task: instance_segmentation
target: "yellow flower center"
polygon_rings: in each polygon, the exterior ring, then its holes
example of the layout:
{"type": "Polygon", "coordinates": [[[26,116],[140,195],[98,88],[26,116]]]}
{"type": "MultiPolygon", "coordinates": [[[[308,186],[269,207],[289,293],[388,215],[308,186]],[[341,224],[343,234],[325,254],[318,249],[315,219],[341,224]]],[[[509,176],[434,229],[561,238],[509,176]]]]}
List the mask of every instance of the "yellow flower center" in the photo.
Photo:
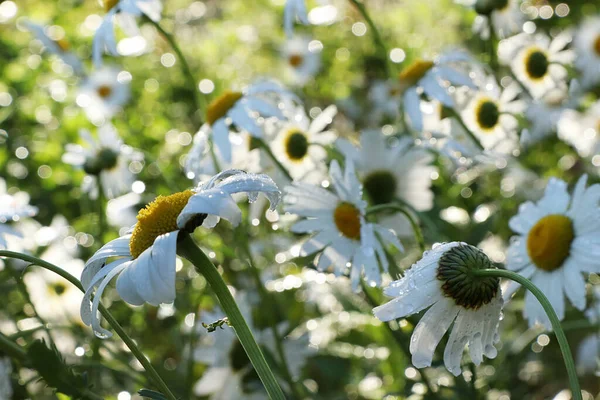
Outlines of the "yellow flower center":
{"type": "Polygon", "coordinates": [[[418,59],[411,64],[405,68],[401,71],[398,77],[401,82],[408,84],[408,86],[412,86],[416,84],[434,65],[433,61],[418,59]]]}
{"type": "Polygon", "coordinates": [[[360,217],[360,211],[353,204],[345,202],[339,203],[334,212],[334,221],[337,228],[342,234],[348,238],[355,240],[360,240],[360,230],[361,226],[360,217]]]}
{"type": "Polygon", "coordinates": [[[67,51],[71,48],[70,44],[67,40],[63,38],[55,41],[56,44],[61,50],[66,52],[67,51]]]}
{"type": "Polygon", "coordinates": [[[308,152],[308,148],[309,144],[308,140],[306,136],[303,132],[296,129],[291,129],[286,133],[286,137],[284,141],[284,146],[287,157],[292,161],[302,161],[308,152]]]}
{"type": "Polygon", "coordinates": [[[110,86],[106,85],[102,85],[97,88],[97,92],[100,97],[104,99],[105,99],[111,95],[112,93],[112,89],[110,86]]]}
{"type": "Polygon", "coordinates": [[[288,60],[289,62],[292,67],[299,67],[303,62],[304,61],[302,55],[296,54],[294,54],[290,56],[288,60]]]}
{"type": "Polygon", "coordinates": [[[527,242],[527,249],[529,256],[536,266],[541,269],[547,271],[552,271],[562,266],[562,264],[569,255],[570,251],[570,247],[574,237],[573,225],[571,219],[563,215],[557,214],[552,214],[542,218],[533,226],[528,235],[527,242]]]}
{"type": "Polygon", "coordinates": [[[134,260],[147,249],[152,246],[156,238],[161,235],[178,230],[177,222],[177,218],[187,203],[189,199],[194,193],[191,189],[186,191],[177,193],[167,196],[159,196],[138,213],[137,218],[137,223],[131,236],[129,246],[131,254],[134,260]]]}
{"type": "Polygon", "coordinates": [[[600,55],[600,35],[598,35],[595,40],[594,43],[594,50],[599,57],[600,55]]]}
{"type": "Polygon", "coordinates": [[[475,108],[475,118],[478,125],[481,129],[485,131],[489,131],[496,127],[499,121],[500,114],[496,102],[489,98],[482,98],[477,104],[475,108]]]}
{"type": "Polygon", "coordinates": [[[109,12],[114,6],[118,4],[120,0],[101,0],[101,2],[105,10],[105,12],[109,12]]]}
{"type": "Polygon", "coordinates": [[[225,116],[227,113],[242,96],[243,95],[241,92],[237,92],[226,90],[226,91],[210,103],[207,109],[206,116],[206,120],[209,125],[211,125],[219,119],[225,116]]]}

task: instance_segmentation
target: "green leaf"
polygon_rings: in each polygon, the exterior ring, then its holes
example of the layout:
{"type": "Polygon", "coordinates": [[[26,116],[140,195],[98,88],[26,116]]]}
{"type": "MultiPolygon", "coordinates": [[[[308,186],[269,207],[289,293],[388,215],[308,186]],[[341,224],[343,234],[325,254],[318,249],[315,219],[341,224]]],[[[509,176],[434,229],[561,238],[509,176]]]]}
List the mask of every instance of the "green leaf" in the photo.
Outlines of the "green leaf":
{"type": "Polygon", "coordinates": [[[167,400],[167,399],[162,393],[147,389],[140,389],[138,392],[139,395],[143,397],[152,399],[157,400],[167,400]]]}

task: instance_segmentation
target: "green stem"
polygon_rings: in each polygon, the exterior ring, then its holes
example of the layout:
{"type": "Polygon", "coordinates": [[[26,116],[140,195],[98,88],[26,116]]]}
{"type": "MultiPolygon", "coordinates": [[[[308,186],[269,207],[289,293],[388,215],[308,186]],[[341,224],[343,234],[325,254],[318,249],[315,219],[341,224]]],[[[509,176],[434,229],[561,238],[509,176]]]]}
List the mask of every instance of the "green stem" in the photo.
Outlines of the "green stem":
{"type": "Polygon", "coordinates": [[[452,108],[448,107],[444,107],[454,118],[465,131],[469,137],[474,143],[481,151],[484,151],[485,149],[475,135],[467,126],[458,112],[457,112],[452,108]]]}
{"type": "Polygon", "coordinates": [[[387,203],[369,207],[366,211],[367,215],[374,213],[386,210],[390,210],[394,211],[399,212],[405,216],[409,221],[414,232],[416,240],[422,253],[425,251],[425,244],[421,229],[418,224],[410,213],[403,207],[397,204],[393,203],[387,203]]]}
{"type": "Polygon", "coordinates": [[[553,331],[556,337],[560,347],[567,372],[572,395],[574,400],[582,400],[582,396],[580,387],[577,376],[575,365],[571,351],[559,319],[551,304],[542,291],[526,278],[514,272],[500,269],[483,269],[473,271],[474,276],[504,278],[512,280],[520,284],[530,291],[538,300],[547,314],[552,325],[553,331]]]}
{"type": "Polygon", "coordinates": [[[274,400],[285,400],[285,396],[264,357],[227,286],[216,268],[209,259],[188,234],[181,232],[179,237],[178,248],[179,253],[193,264],[198,272],[204,276],[218,298],[222,308],[229,319],[244,349],[265,387],[270,398],[274,400]]]}
{"type": "Polygon", "coordinates": [[[494,77],[498,67],[498,63],[496,47],[497,39],[495,31],[495,27],[493,23],[492,15],[488,15],[488,24],[490,32],[489,39],[488,38],[489,49],[490,63],[490,67],[494,73],[494,77]]]}
{"type": "Polygon", "coordinates": [[[275,164],[291,183],[293,180],[292,176],[286,168],[276,157],[273,153],[271,149],[265,141],[261,138],[254,138],[259,146],[259,147],[263,149],[275,164]]]}
{"type": "Polygon", "coordinates": [[[27,355],[26,351],[20,346],[15,343],[6,336],[0,332],[0,350],[8,355],[12,358],[17,359],[22,361],[26,359],[27,355]]]}
{"type": "Polygon", "coordinates": [[[356,8],[369,26],[373,33],[373,36],[375,43],[380,50],[384,59],[385,67],[387,76],[390,77],[390,69],[388,59],[388,54],[387,47],[377,27],[371,18],[365,6],[361,1],[355,0],[349,0],[356,8]]]}
{"type": "MultiPolygon", "coordinates": [[[[107,309],[100,303],[99,310],[103,316],[146,370],[151,379],[169,400],[176,400],[176,398],[148,360],[139,349],[133,340],[128,336],[124,330],[107,309]]],[[[59,267],[33,256],[5,250],[0,250],[0,257],[8,257],[22,260],[41,267],[53,272],[61,276],[79,289],[81,292],[86,292],[78,279],[59,267]]]]}

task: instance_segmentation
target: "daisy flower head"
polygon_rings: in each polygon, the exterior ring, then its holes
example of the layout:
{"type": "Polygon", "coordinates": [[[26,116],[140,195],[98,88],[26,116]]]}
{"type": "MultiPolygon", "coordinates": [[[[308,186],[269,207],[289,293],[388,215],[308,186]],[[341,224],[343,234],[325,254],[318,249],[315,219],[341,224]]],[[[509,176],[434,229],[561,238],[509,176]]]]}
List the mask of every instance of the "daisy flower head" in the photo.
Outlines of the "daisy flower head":
{"type": "Polygon", "coordinates": [[[474,277],[468,271],[493,268],[492,262],[482,251],[461,241],[435,245],[431,250],[424,253],[422,259],[412,266],[402,279],[392,282],[389,287],[384,289],[384,293],[395,298],[389,302],[373,309],[374,315],[382,321],[388,321],[414,314],[428,308],[413,332],[410,343],[413,365],[418,368],[431,366],[435,349],[450,326],[454,322],[443,356],[444,364],[449,371],[457,377],[461,372],[461,360],[464,349],[467,344],[472,361],[477,365],[481,364],[484,355],[489,358],[495,358],[497,351],[494,345],[499,339],[497,333],[503,302],[498,278],[489,277],[474,277]]]}
{"type": "Polygon", "coordinates": [[[505,38],[520,31],[522,26],[526,19],[520,8],[521,4],[521,0],[480,0],[475,2],[475,9],[479,14],[476,18],[473,25],[473,30],[481,36],[481,38],[487,40],[490,36],[490,28],[493,27],[495,35],[501,38],[505,38]]]}
{"type": "Polygon", "coordinates": [[[540,98],[548,91],[566,82],[567,72],[565,66],[573,61],[574,55],[573,51],[565,48],[571,41],[571,35],[567,32],[562,32],[552,39],[544,34],[529,35],[524,33],[516,35],[508,39],[501,41],[498,50],[499,59],[504,63],[510,65],[516,77],[529,91],[534,98],[540,98]]]}
{"type": "Polygon", "coordinates": [[[103,191],[104,196],[111,199],[122,194],[129,192],[134,181],[134,175],[129,169],[129,163],[134,159],[141,159],[141,155],[124,144],[114,127],[110,124],[105,124],[98,128],[98,139],[94,138],[89,131],[82,129],[78,132],[86,147],[74,144],[67,144],[65,153],[62,158],[63,162],[82,168],[86,174],[81,189],[93,199],[98,198],[99,183],[103,191]]]}
{"type": "Polygon", "coordinates": [[[293,36],[294,30],[294,24],[297,19],[302,25],[308,25],[309,23],[305,1],[306,0],[286,0],[283,16],[284,21],[283,21],[285,33],[289,37],[293,36]]]}
{"type": "MultiPolygon", "coordinates": [[[[303,107],[299,105],[286,113],[287,119],[283,121],[276,121],[272,124],[266,124],[266,132],[270,140],[269,146],[275,156],[288,170],[294,180],[302,180],[306,182],[320,184],[327,174],[326,162],[327,151],[322,147],[333,143],[337,137],[336,133],[326,130],[327,126],[331,124],[337,112],[337,107],[333,105],[327,107],[315,118],[311,121],[310,117],[305,112],[303,107]]],[[[287,178],[281,177],[278,181],[287,181],[287,178]]]]}
{"type": "Polygon", "coordinates": [[[391,80],[387,81],[383,80],[376,80],[369,89],[368,96],[369,101],[372,103],[372,110],[370,114],[371,123],[378,124],[384,116],[392,119],[396,119],[400,112],[400,107],[402,96],[399,83],[391,80]]]}
{"type": "Polygon", "coordinates": [[[421,110],[421,96],[425,95],[431,100],[439,100],[444,106],[454,107],[453,99],[447,91],[446,82],[454,85],[474,87],[471,79],[458,68],[460,63],[468,62],[470,58],[464,52],[454,51],[440,56],[433,61],[420,59],[416,60],[401,71],[398,77],[400,84],[400,88],[405,109],[414,130],[419,131],[423,130],[423,118],[421,110]]]}
{"type": "MultiPolygon", "coordinates": [[[[581,157],[596,157],[600,152],[600,101],[596,101],[586,110],[582,113],[571,109],[566,109],[561,115],[557,126],[559,138],[574,147],[581,157]]],[[[597,165],[598,161],[593,164],[597,165]]]]}
{"type": "Polygon", "coordinates": [[[343,173],[337,161],[332,161],[329,174],[335,192],[331,192],[321,187],[300,182],[295,182],[290,186],[286,187],[284,199],[286,212],[299,215],[302,219],[294,224],[291,229],[294,233],[307,233],[314,234],[301,246],[300,253],[303,256],[319,252],[317,266],[320,271],[333,266],[336,275],[342,275],[351,264],[350,276],[354,290],[358,291],[362,273],[370,285],[375,286],[381,283],[380,262],[382,269],[387,271],[387,261],[384,246],[392,245],[400,250],[404,249],[393,231],[366,221],[366,203],[362,198],[362,186],[356,176],[352,160],[348,159],[343,173]],[[383,244],[378,240],[377,235],[382,239],[383,244]]]}
{"type": "Polygon", "coordinates": [[[238,131],[244,131],[255,137],[262,137],[263,131],[257,120],[259,116],[263,118],[272,117],[285,118],[277,105],[282,98],[295,97],[291,93],[275,82],[267,81],[260,81],[249,86],[243,92],[226,90],[209,104],[206,114],[206,123],[211,128],[213,141],[226,162],[231,162],[232,154],[232,147],[229,139],[230,129],[233,125],[238,131]]]}
{"type": "Polygon", "coordinates": [[[11,236],[22,237],[21,233],[20,233],[7,224],[10,222],[16,222],[25,217],[32,217],[36,215],[38,211],[36,207],[29,205],[29,196],[27,193],[20,191],[15,192],[7,190],[6,182],[0,177],[0,249],[7,249],[7,244],[6,237],[7,235],[11,236]]]}
{"type": "Polygon", "coordinates": [[[282,50],[283,56],[287,63],[292,80],[296,85],[303,86],[315,76],[319,70],[321,65],[321,57],[320,53],[321,49],[319,46],[311,46],[311,39],[304,36],[295,36],[288,39],[285,43],[282,50]]]}
{"type": "Polygon", "coordinates": [[[138,213],[136,225],[126,234],[106,244],[88,260],[81,277],[82,284],[86,290],[80,311],[83,322],[92,328],[98,337],[109,337],[110,333],[101,327],[98,312],[98,307],[102,293],[110,281],[119,274],[116,287],[118,293],[123,300],[132,305],[172,303],[175,298],[176,251],[178,234],[182,231],[191,233],[199,226],[213,228],[222,217],[237,226],[241,219],[241,212],[231,195],[235,193],[246,192],[250,201],[255,201],[259,193],[264,193],[270,200],[272,210],[277,204],[281,195],[278,188],[268,176],[247,173],[237,170],[228,170],[220,173],[193,189],[166,196],[159,196],[138,213]],[[94,297],[91,303],[92,293],[94,297]]]}
{"type": "Polygon", "coordinates": [[[137,25],[136,18],[146,15],[146,16],[157,23],[160,19],[163,6],[161,0],[100,0],[101,5],[104,7],[106,14],[95,33],[92,46],[92,56],[95,67],[100,67],[102,64],[102,55],[106,52],[113,56],[119,56],[114,29],[114,22],[117,21],[117,23],[126,34],[131,37],[140,35],[139,29],[137,25]]]}
{"type": "Polygon", "coordinates": [[[71,44],[64,36],[64,34],[56,35],[57,32],[41,25],[35,23],[25,19],[22,23],[24,27],[34,34],[37,40],[39,40],[48,52],[57,56],[66,64],[70,66],[76,74],[81,75],[85,74],[84,66],[77,56],[71,51],[71,44]]]}
{"type": "Polygon", "coordinates": [[[580,80],[582,87],[587,88],[591,87],[600,83],[600,16],[586,18],[581,25],[575,36],[573,45],[576,55],[575,65],[581,73],[580,80]]]}
{"type": "MultiPolygon", "coordinates": [[[[600,185],[596,184],[586,188],[587,175],[583,175],[576,184],[572,195],[568,195],[566,182],[555,178],[549,180],[542,198],[536,203],[529,201],[520,205],[518,214],[510,219],[509,226],[517,235],[512,238],[508,251],[506,267],[529,279],[547,296],[559,319],[563,320],[565,308],[565,295],[576,308],[583,310],[585,306],[585,282],[582,273],[600,272],[600,262],[598,258],[600,251],[600,208],[598,204],[600,197],[600,185]]],[[[538,322],[550,329],[551,324],[542,307],[531,293],[527,292],[525,296],[524,315],[532,326],[538,322]]],[[[511,282],[504,294],[505,298],[509,298],[519,285],[511,282]]]]}
{"type": "Polygon", "coordinates": [[[119,68],[112,66],[105,66],[93,72],[84,80],[79,89],[76,101],[79,106],[82,107],[86,115],[91,122],[98,126],[103,124],[114,116],[129,100],[130,94],[129,80],[123,78],[122,72],[119,68]]]}

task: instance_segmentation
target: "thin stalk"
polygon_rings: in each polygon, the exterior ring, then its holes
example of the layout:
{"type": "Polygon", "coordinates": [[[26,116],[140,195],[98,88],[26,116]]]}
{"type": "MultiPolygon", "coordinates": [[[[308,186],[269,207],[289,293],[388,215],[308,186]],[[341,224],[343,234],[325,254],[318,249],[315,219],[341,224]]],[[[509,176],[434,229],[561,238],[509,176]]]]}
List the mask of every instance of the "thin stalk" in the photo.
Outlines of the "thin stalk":
{"type": "Polygon", "coordinates": [[[194,322],[191,329],[188,344],[189,348],[187,364],[186,380],[185,389],[185,394],[184,398],[191,398],[191,391],[194,381],[194,349],[196,341],[197,336],[196,332],[199,319],[199,313],[195,311],[194,316],[194,322]]]}
{"type": "Polygon", "coordinates": [[[266,361],[248,326],[227,286],[215,266],[188,234],[180,233],[178,245],[178,252],[192,263],[198,272],[203,275],[213,290],[236,333],[241,344],[264,385],[270,398],[274,400],[285,400],[285,397],[274,375],[266,361]]]}
{"type": "Polygon", "coordinates": [[[425,244],[421,229],[418,224],[410,213],[403,207],[397,204],[393,203],[388,203],[386,204],[382,204],[369,207],[366,211],[367,215],[378,212],[386,210],[390,210],[394,211],[399,212],[405,216],[409,221],[413,230],[417,242],[422,253],[425,251],[425,244]]]}
{"type": "MultiPolygon", "coordinates": [[[[119,336],[142,365],[151,379],[169,400],[176,400],[176,398],[148,360],[139,349],[133,340],[129,337],[121,326],[114,318],[110,312],[100,303],[99,310],[103,316],[119,336]]],[[[0,250],[0,257],[8,257],[22,260],[41,267],[53,272],[61,276],[79,289],[80,291],[85,292],[85,291],[79,280],[64,270],[50,263],[33,256],[5,250],[0,250]]]]}
{"type": "Polygon", "coordinates": [[[549,318],[552,325],[553,331],[556,337],[560,347],[567,372],[572,395],[574,400],[582,400],[582,396],[574,361],[569,345],[559,319],[551,304],[543,292],[528,279],[514,272],[500,269],[484,269],[472,271],[475,276],[504,278],[512,280],[520,284],[530,291],[535,296],[542,306],[549,318]]]}
{"type": "Polygon", "coordinates": [[[465,131],[470,138],[482,152],[486,149],[483,146],[474,134],[467,126],[460,115],[452,108],[448,107],[444,108],[449,111],[454,118],[465,131]]]}
{"type": "Polygon", "coordinates": [[[373,33],[373,37],[376,45],[380,50],[384,58],[386,73],[387,76],[390,77],[390,70],[388,58],[388,54],[387,47],[377,27],[371,18],[365,6],[361,1],[355,0],[348,0],[352,3],[362,16],[367,24],[368,24],[373,33]]]}
{"type": "Polygon", "coordinates": [[[22,361],[26,359],[27,355],[26,350],[17,344],[10,340],[11,339],[0,332],[0,350],[8,355],[12,358],[17,359],[22,361]]]}
{"type": "Polygon", "coordinates": [[[275,164],[286,177],[291,183],[293,180],[292,176],[286,168],[276,157],[273,153],[271,149],[265,141],[261,138],[255,138],[257,143],[259,144],[259,147],[263,149],[275,164]]]}
{"type": "Polygon", "coordinates": [[[491,14],[488,17],[488,23],[490,34],[488,40],[489,49],[490,63],[490,67],[494,72],[494,76],[498,69],[498,61],[496,47],[497,39],[496,35],[495,28],[491,14]]]}

